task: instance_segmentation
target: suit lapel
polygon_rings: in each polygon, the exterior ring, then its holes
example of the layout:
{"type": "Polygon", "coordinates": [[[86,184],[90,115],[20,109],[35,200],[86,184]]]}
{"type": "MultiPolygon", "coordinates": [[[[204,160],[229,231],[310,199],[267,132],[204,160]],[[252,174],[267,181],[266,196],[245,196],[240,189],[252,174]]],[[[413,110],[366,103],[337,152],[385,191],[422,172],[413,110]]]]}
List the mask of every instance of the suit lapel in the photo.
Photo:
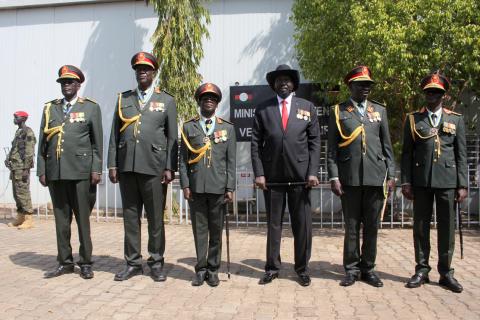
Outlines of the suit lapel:
{"type": "MultiPolygon", "coordinates": [[[[287,125],[287,127],[285,131],[288,132],[288,129],[292,126],[297,114],[297,111],[299,106],[298,104],[298,100],[294,97],[292,97],[290,110],[287,125]]],[[[282,128],[283,130],[283,127],[282,128]]]]}
{"type": "Polygon", "coordinates": [[[277,124],[281,131],[282,130],[283,131],[282,123],[281,114],[279,110],[279,106],[277,96],[275,96],[272,100],[272,101],[269,108],[270,110],[269,114],[269,118],[272,119],[273,123],[277,124]]]}

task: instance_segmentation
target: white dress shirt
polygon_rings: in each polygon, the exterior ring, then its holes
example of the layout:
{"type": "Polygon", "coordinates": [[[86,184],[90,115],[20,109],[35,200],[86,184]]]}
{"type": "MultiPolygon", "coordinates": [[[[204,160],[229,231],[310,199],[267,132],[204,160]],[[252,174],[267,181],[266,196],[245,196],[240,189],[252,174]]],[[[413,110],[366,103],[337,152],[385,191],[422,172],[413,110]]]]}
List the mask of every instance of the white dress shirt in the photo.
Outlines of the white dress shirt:
{"type": "Polygon", "coordinates": [[[283,106],[282,104],[283,100],[286,100],[287,104],[286,105],[287,111],[287,115],[291,114],[290,113],[291,107],[291,103],[293,95],[293,93],[291,93],[288,97],[284,99],[277,95],[278,104],[279,112],[280,110],[280,115],[282,115],[282,110],[283,106]]]}

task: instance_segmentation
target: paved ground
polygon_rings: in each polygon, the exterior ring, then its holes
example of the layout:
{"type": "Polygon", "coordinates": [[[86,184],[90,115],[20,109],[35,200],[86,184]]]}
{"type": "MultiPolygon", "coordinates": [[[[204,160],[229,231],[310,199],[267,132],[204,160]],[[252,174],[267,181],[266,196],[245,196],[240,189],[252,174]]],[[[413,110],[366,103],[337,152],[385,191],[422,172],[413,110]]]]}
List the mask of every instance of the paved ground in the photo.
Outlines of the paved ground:
{"type": "MultiPolygon", "coordinates": [[[[123,227],[121,223],[92,223],[95,279],[84,280],[76,273],[49,280],[41,278],[44,272],[55,267],[56,247],[53,220],[36,220],[36,229],[21,231],[7,227],[5,219],[0,221],[0,319],[141,319],[145,317],[158,319],[282,319],[480,319],[480,231],[467,231],[465,237],[465,260],[460,260],[457,252],[454,259],[457,279],[466,287],[462,294],[454,294],[437,286],[438,274],[431,272],[432,284],[414,290],[403,288],[414,267],[411,230],[381,230],[378,251],[378,272],[386,285],[382,288],[374,288],[360,282],[346,289],[337,285],[342,276],[342,230],[315,230],[311,263],[312,286],[305,288],[297,284],[293,268],[293,240],[290,233],[286,233],[282,244],[283,264],[281,278],[266,286],[257,285],[264,264],[265,228],[234,229],[231,233],[232,277],[229,281],[222,268],[220,287],[191,287],[190,282],[193,276],[194,254],[193,239],[190,226],[178,225],[167,225],[166,269],[169,277],[165,283],[155,283],[147,276],[137,276],[125,282],[113,282],[114,273],[122,269],[123,227]]],[[[72,234],[73,250],[78,250],[77,233],[72,234]]],[[[433,253],[432,260],[435,265],[437,255],[433,253]]],[[[142,234],[145,241],[146,228],[142,234]]]]}

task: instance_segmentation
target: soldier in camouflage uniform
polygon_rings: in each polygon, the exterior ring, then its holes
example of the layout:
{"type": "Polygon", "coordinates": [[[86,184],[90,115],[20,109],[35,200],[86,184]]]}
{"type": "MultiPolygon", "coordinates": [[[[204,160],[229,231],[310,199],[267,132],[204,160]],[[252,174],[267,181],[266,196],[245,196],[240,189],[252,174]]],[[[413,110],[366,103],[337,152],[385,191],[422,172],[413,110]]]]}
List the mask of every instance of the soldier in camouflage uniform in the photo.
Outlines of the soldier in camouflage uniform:
{"type": "Polygon", "coordinates": [[[10,178],[12,181],[13,193],[17,208],[17,216],[15,220],[7,225],[11,227],[17,227],[20,229],[28,229],[33,227],[32,212],[33,214],[30,191],[30,169],[33,168],[34,149],[36,141],[35,135],[31,128],[27,127],[25,123],[28,117],[27,113],[23,111],[18,111],[14,113],[14,124],[18,126],[12,145],[11,149],[5,162],[6,167],[11,171],[10,178]]]}

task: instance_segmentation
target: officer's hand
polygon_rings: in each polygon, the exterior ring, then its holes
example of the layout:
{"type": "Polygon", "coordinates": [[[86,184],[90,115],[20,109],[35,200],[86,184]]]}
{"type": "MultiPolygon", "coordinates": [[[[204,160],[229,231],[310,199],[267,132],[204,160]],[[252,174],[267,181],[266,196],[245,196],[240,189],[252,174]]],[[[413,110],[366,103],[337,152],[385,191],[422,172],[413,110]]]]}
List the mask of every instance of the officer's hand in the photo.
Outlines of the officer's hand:
{"type": "Polygon", "coordinates": [[[109,169],[109,180],[114,184],[118,183],[118,174],[117,169],[113,168],[109,169]]]}
{"type": "Polygon", "coordinates": [[[92,172],[91,175],[91,185],[96,185],[101,182],[101,175],[98,173],[92,172]]]}
{"type": "Polygon", "coordinates": [[[389,196],[393,193],[391,192],[395,192],[395,188],[396,184],[395,179],[389,179],[387,182],[388,192],[388,196],[386,197],[391,197],[389,196]]]}
{"type": "Polygon", "coordinates": [[[22,173],[22,182],[26,183],[29,179],[30,175],[30,170],[28,169],[24,169],[22,173]]]}
{"type": "Polygon", "coordinates": [[[191,192],[190,188],[186,187],[188,188],[184,188],[183,190],[184,198],[186,200],[191,200],[192,196],[192,192],[191,192]]]}
{"type": "Polygon", "coordinates": [[[164,184],[169,184],[173,179],[172,171],[167,169],[165,170],[164,170],[162,179],[161,183],[164,184]]]}
{"type": "Polygon", "coordinates": [[[317,176],[309,176],[308,178],[308,182],[306,187],[309,188],[315,187],[319,185],[319,180],[317,176]]]}
{"type": "Polygon", "coordinates": [[[225,193],[224,197],[224,201],[228,203],[232,203],[233,201],[233,192],[229,191],[225,193]]]}
{"type": "Polygon", "coordinates": [[[335,180],[331,180],[331,189],[334,194],[340,197],[341,196],[345,193],[344,192],[340,181],[338,180],[340,179],[333,179],[335,180]]]}
{"type": "Polygon", "coordinates": [[[455,200],[459,203],[463,202],[466,198],[468,193],[466,188],[458,188],[456,191],[456,198],[455,200]]]}
{"type": "Polygon", "coordinates": [[[409,200],[413,200],[414,198],[412,187],[410,184],[405,184],[407,185],[402,185],[402,194],[409,200]]]}
{"type": "Polygon", "coordinates": [[[259,188],[263,190],[267,190],[266,183],[266,181],[265,176],[260,176],[255,178],[255,185],[259,188]]]}
{"type": "Polygon", "coordinates": [[[46,181],[46,177],[45,175],[41,175],[40,177],[39,175],[39,182],[40,182],[42,186],[46,187],[47,185],[46,181]]]}

